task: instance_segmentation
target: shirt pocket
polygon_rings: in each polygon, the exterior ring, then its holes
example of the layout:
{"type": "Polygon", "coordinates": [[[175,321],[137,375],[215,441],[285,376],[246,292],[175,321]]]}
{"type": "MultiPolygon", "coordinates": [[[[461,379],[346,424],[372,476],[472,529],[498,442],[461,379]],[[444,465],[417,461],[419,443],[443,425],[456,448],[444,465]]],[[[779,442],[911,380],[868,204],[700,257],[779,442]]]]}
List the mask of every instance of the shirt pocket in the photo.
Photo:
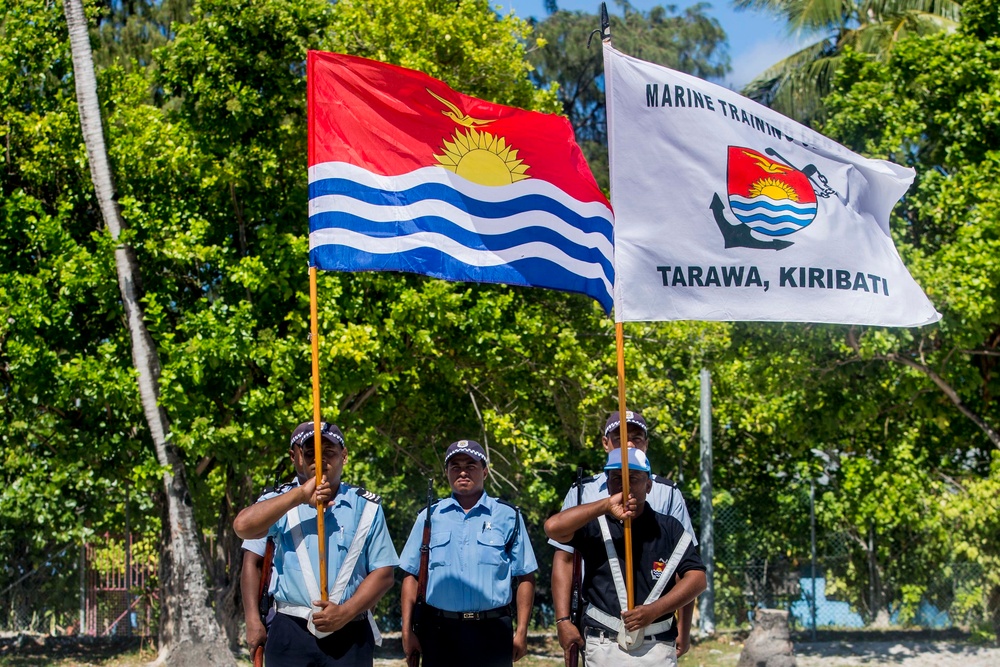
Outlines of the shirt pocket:
{"type": "Polygon", "coordinates": [[[438,567],[447,564],[450,560],[449,555],[451,539],[451,531],[441,531],[443,532],[432,533],[429,546],[430,552],[428,562],[430,567],[438,567]]]}
{"type": "Polygon", "coordinates": [[[479,562],[491,565],[498,565],[506,563],[507,559],[504,536],[500,531],[486,531],[477,536],[477,549],[479,553],[479,562]]]}
{"type": "Polygon", "coordinates": [[[345,556],[353,543],[354,543],[354,532],[348,532],[345,530],[339,530],[333,534],[333,538],[331,541],[340,553],[341,559],[345,556]]]}

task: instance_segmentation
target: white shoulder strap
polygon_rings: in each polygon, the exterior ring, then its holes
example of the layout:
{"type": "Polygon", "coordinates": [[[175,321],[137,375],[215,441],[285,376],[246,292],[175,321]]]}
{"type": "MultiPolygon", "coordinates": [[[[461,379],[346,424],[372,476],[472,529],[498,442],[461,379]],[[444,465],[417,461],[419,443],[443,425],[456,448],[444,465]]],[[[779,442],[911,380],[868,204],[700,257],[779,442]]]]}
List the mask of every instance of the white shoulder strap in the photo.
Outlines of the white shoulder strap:
{"type": "Polygon", "coordinates": [[[311,564],[311,560],[301,526],[299,511],[300,506],[295,506],[286,513],[287,523],[290,530],[295,550],[303,576],[304,582],[311,600],[319,600],[321,597],[317,578],[311,564]]]}
{"type": "Polygon", "coordinates": [[[676,545],[657,582],[651,590],[644,603],[648,605],[658,600],[667,584],[674,574],[679,563],[692,539],[690,534],[684,531],[681,538],[676,545]]]}
{"type": "Polygon", "coordinates": [[[608,558],[616,593],[622,610],[627,610],[627,593],[625,581],[618,556],[613,543],[606,517],[603,515],[597,518],[602,534],[606,551],[608,558]]]}
{"type": "MultiPolygon", "coordinates": [[[[337,604],[341,604],[348,584],[353,576],[357,562],[364,547],[374,522],[378,507],[378,502],[366,501],[356,532],[330,593],[330,599],[337,604]]],[[[366,613],[377,647],[382,645],[382,637],[369,609],[366,613]]]]}
{"type": "Polygon", "coordinates": [[[353,576],[357,562],[366,542],[377,512],[378,504],[366,500],[354,537],[336,578],[330,592],[330,600],[337,604],[341,604],[348,584],[353,576]]]}
{"type": "MultiPolygon", "coordinates": [[[[328,597],[336,604],[340,604],[374,521],[378,505],[373,502],[366,502],[355,536],[328,597]]],[[[321,598],[316,576],[311,564],[300,522],[299,507],[297,506],[287,513],[289,527],[308,593],[313,601],[321,598]]],[[[382,637],[370,611],[367,611],[367,617],[377,646],[382,646],[382,637]]],[[[318,631],[312,624],[310,612],[307,617],[309,631],[321,638],[332,633],[318,631]]]]}
{"type": "MultiPolygon", "coordinates": [[[[661,597],[666,586],[672,578],[691,541],[691,536],[685,530],[671,554],[660,577],[643,603],[647,605],[657,600],[661,597]]],[[[616,593],[622,610],[627,608],[627,591],[618,556],[615,550],[606,518],[602,515],[598,519],[605,545],[616,593]]],[[[589,604],[585,614],[610,628],[620,631],[623,626],[621,620],[606,613],[589,604]]],[[[647,635],[657,634],[669,630],[673,624],[673,617],[654,624],[645,629],[647,635]]]]}

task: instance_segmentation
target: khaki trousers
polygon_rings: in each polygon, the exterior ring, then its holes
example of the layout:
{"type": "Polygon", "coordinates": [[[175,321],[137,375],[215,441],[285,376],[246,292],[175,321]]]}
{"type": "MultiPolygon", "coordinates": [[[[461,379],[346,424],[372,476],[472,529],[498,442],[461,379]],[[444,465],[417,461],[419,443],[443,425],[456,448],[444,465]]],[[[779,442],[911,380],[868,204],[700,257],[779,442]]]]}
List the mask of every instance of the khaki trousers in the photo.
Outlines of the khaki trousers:
{"type": "Polygon", "coordinates": [[[622,649],[614,638],[587,636],[585,648],[585,667],[617,667],[621,666],[636,667],[677,667],[676,647],[674,642],[656,641],[648,639],[636,650],[627,652],[622,649]]]}

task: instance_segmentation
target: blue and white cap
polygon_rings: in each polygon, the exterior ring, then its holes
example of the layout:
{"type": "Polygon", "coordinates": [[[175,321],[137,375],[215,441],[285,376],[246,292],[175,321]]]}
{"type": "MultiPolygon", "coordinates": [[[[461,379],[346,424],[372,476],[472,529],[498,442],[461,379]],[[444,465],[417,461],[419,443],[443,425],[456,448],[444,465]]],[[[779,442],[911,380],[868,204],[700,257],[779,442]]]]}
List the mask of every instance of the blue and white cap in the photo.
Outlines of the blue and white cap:
{"type": "Polygon", "coordinates": [[[628,451],[628,465],[630,470],[637,470],[648,474],[652,471],[647,456],[641,450],[634,448],[630,448],[624,449],[619,448],[611,451],[608,456],[607,462],[604,468],[605,471],[622,469],[622,451],[628,451]]]}
{"type": "MultiPolygon", "coordinates": [[[[290,441],[290,446],[310,447],[314,437],[315,431],[314,422],[310,421],[298,425],[293,432],[290,441]]],[[[321,439],[336,445],[345,446],[345,440],[342,432],[337,425],[321,421],[320,428],[321,439]]]]}
{"type": "Polygon", "coordinates": [[[445,457],[445,465],[454,455],[464,454],[482,461],[484,465],[488,465],[487,455],[484,449],[478,442],[471,440],[459,440],[449,445],[445,457]]]}
{"type": "MultiPolygon", "coordinates": [[[[621,424],[621,417],[619,411],[614,411],[607,420],[604,429],[604,437],[610,437],[612,433],[617,432],[621,424]]],[[[640,413],[629,410],[625,412],[626,418],[626,423],[640,427],[646,433],[648,433],[648,427],[645,419],[640,413]]]]}

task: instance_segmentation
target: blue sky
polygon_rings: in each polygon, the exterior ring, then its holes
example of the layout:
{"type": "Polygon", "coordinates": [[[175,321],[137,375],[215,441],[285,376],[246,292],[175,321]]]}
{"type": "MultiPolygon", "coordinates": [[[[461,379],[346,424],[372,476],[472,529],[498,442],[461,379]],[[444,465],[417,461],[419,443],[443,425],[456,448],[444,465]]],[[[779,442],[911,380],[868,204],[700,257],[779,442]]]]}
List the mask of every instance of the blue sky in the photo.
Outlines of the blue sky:
{"type": "MultiPolygon", "coordinates": [[[[722,84],[738,89],[771,65],[796,51],[809,41],[788,36],[783,24],[759,11],[735,11],[727,0],[712,2],[708,14],[717,18],[728,36],[732,71],[722,84]]],[[[525,18],[532,16],[545,18],[544,0],[494,0],[494,4],[525,18]]],[[[598,14],[600,5],[599,0],[557,0],[560,9],[598,14]]],[[[651,0],[632,0],[633,7],[645,11],[658,4],[668,6],[671,2],[651,0]]],[[[689,0],[680,0],[674,3],[679,9],[695,4],[689,0]]],[[[613,2],[608,2],[609,12],[621,13],[613,2]]]]}

